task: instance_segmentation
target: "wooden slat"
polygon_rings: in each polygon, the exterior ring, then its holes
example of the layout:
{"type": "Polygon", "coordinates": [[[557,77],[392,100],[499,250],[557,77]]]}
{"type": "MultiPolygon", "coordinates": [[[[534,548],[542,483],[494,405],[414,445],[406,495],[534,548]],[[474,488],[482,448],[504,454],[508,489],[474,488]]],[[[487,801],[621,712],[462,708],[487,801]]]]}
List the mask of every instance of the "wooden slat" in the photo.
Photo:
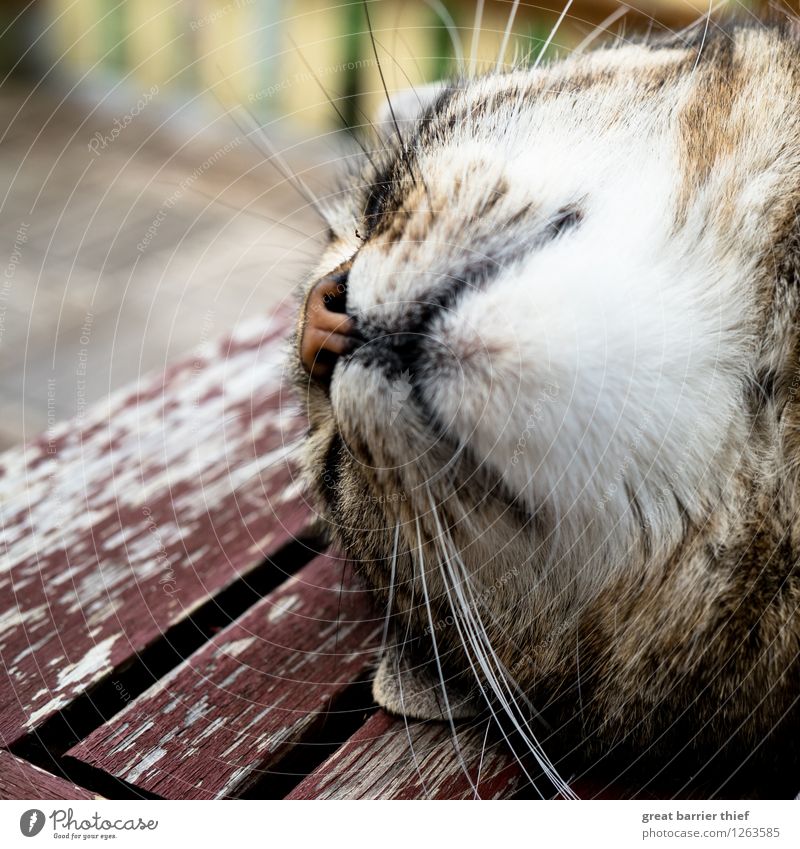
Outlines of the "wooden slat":
{"type": "Polygon", "coordinates": [[[99,798],[95,794],[64,779],[51,774],[21,759],[6,751],[0,750],[0,800],[20,800],[24,799],[41,800],[89,800],[99,798]]]}
{"type": "Polygon", "coordinates": [[[281,386],[288,318],[285,314],[243,323],[231,340],[208,349],[87,411],[81,419],[59,426],[33,443],[0,456],[0,661],[9,674],[0,680],[0,741],[8,747],[153,642],[163,632],[289,541],[306,523],[309,514],[287,456],[304,425],[281,386]]]}
{"type": "Polygon", "coordinates": [[[290,794],[290,799],[464,799],[475,798],[475,786],[481,799],[506,799],[526,785],[524,774],[504,747],[486,735],[486,724],[475,726],[457,725],[458,754],[449,723],[409,723],[408,728],[403,720],[378,710],[355,735],[290,794]]]}
{"type": "Polygon", "coordinates": [[[67,753],[138,787],[167,798],[213,798],[240,795],[318,727],[332,701],[373,664],[382,629],[367,593],[354,586],[349,576],[342,585],[343,565],[339,560],[322,555],[266,597],[165,678],[133,702],[123,712],[67,753]]]}

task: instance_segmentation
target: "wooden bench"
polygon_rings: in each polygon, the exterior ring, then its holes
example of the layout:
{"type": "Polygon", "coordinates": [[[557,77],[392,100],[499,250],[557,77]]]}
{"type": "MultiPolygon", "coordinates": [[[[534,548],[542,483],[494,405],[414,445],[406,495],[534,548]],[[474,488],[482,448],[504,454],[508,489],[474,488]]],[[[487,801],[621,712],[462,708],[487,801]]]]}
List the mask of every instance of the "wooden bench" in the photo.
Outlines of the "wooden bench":
{"type": "Polygon", "coordinates": [[[288,315],[251,320],[212,352],[197,354],[90,409],[81,419],[60,426],[0,458],[2,537],[0,582],[0,655],[5,673],[0,686],[0,797],[57,798],[120,797],[212,798],[229,797],[353,798],[470,797],[505,797],[523,789],[523,777],[503,748],[487,738],[485,725],[459,729],[459,748],[472,776],[466,778],[448,724],[409,724],[384,714],[371,703],[369,684],[384,624],[339,557],[321,551],[310,530],[313,520],[292,458],[305,424],[283,380],[288,315]]]}
{"type": "MultiPolygon", "coordinates": [[[[243,324],[230,339],[92,407],[86,414],[1,457],[0,656],[5,674],[0,682],[0,798],[369,798],[504,798],[535,795],[523,770],[484,722],[457,726],[457,747],[447,723],[409,723],[380,711],[371,701],[369,684],[384,623],[341,559],[320,549],[293,458],[305,424],[285,383],[283,371],[289,315],[282,313],[243,324]]],[[[578,777],[573,785],[582,797],[633,795],[619,787],[578,777]]]]}

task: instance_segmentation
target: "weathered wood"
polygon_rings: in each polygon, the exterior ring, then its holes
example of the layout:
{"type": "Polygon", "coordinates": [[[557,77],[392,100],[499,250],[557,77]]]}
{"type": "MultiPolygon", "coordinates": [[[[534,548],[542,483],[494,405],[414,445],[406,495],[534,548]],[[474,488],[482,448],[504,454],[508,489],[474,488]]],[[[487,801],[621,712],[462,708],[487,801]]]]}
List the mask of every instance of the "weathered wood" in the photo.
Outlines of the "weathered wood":
{"type": "Polygon", "coordinates": [[[454,744],[451,728],[448,723],[410,722],[407,727],[403,720],[378,710],[355,735],[290,793],[289,799],[464,799],[477,798],[488,799],[508,798],[526,785],[525,776],[505,747],[486,735],[487,725],[456,725],[458,749],[454,744]]]}
{"type": "Polygon", "coordinates": [[[308,514],[289,456],[304,424],[281,385],[288,317],[284,314],[247,321],[228,342],[213,346],[86,411],[80,419],[56,427],[35,442],[0,456],[0,660],[7,673],[0,681],[0,741],[8,747],[153,642],[160,634],[284,545],[307,524],[308,514]]]}
{"type": "Polygon", "coordinates": [[[143,789],[167,798],[213,798],[240,795],[300,742],[309,738],[322,722],[331,703],[373,663],[383,627],[366,593],[355,586],[348,574],[343,585],[343,562],[325,555],[318,558],[256,605],[118,715],[68,752],[72,756],[143,789]]]}
{"type": "Polygon", "coordinates": [[[0,750],[0,800],[20,800],[24,799],[41,800],[89,800],[99,798],[95,794],[64,779],[51,774],[23,760],[4,750],[0,750]]]}

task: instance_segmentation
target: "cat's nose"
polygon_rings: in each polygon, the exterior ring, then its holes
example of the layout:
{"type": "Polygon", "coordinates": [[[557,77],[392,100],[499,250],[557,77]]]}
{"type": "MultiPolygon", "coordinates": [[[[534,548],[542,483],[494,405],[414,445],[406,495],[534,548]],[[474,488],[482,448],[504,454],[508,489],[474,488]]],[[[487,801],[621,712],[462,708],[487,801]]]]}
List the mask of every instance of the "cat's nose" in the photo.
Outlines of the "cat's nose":
{"type": "Polygon", "coordinates": [[[300,359],[305,369],[314,381],[325,387],[329,385],[333,370],[339,357],[351,352],[359,342],[354,320],[345,313],[349,264],[319,280],[311,289],[304,305],[303,325],[300,341],[300,359]]]}

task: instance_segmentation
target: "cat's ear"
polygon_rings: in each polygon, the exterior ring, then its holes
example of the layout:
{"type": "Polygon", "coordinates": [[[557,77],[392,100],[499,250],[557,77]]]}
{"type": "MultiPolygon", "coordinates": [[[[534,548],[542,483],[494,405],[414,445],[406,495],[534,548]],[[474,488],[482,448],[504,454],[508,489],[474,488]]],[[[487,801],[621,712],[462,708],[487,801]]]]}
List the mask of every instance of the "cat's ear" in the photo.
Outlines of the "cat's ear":
{"type": "Polygon", "coordinates": [[[436,666],[431,662],[418,662],[406,652],[400,652],[394,648],[389,648],[383,656],[373,681],[373,697],[378,704],[390,713],[417,720],[458,720],[474,718],[482,711],[475,693],[456,680],[445,678],[446,704],[436,666]]]}
{"type": "Polygon", "coordinates": [[[383,100],[374,121],[375,128],[380,135],[388,138],[396,133],[395,119],[401,134],[410,130],[414,125],[436,101],[447,88],[444,83],[438,82],[397,92],[390,94],[388,100],[383,100]]]}

